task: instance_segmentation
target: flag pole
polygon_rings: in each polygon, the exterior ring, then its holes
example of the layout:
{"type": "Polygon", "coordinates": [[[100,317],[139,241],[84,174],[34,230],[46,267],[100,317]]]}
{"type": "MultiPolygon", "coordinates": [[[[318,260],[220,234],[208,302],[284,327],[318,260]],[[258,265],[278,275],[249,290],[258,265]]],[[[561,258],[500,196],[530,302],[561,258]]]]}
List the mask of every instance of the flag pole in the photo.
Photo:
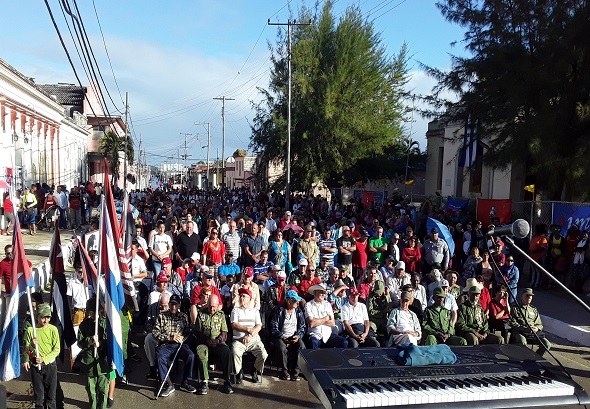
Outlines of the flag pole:
{"type": "MultiPolygon", "coordinates": [[[[27,284],[26,289],[29,309],[31,316],[31,321],[33,332],[33,336],[36,340],[37,336],[36,325],[36,315],[32,304],[31,289],[27,284]]],[[[35,348],[36,358],[40,357],[39,356],[39,347],[37,343],[35,344],[35,348]]],[[[36,363],[35,362],[34,366],[40,369],[40,365],[36,363]]]]}
{"type": "MultiPolygon", "coordinates": [[[[96,288],[95,292],[96,296],[95,319],[95,336],[98,336],[99,326],[99,319],[98,319],[100,299],[100,288],[102,268],[102,261],[103,253],[102,248],[104,244],[101,239],[99,242],[99,259],[97,273],[96,288]]],[[[99,237],[103,237],[104,226],[105,208],[105,198],[104,193],[101,197],[100,224],[99,231],[99,237]]],[[[97,358],[97,348],[95,344],[94,351],[94,357],[97,358]]]]}

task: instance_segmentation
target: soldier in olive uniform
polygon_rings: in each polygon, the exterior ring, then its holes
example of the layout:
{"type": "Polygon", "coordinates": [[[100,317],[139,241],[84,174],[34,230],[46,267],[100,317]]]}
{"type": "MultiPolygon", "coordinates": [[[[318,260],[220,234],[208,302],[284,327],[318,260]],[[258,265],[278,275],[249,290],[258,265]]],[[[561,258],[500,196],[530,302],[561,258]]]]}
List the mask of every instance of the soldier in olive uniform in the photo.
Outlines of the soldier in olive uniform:
{"type": "Polygon", "coordinates": [[[484,311],[479,302],[481,291],[480,287],[472,286],[469,290],[469,299],[459,307],[458,319],[455,328],[458,335],[464,337],[467,341],[467,345],[492,344],[503,344],[505,339],[490,332],[487,318],[484,311]]]}
{"type": "Polygon", "coordinates": [[[87,375],[87,383],[86,388],[91,409],[105,409],[107,406],[107,396],[109,388],[110,379],[114,378],[114,374],[107,362],[107,347],[106,324],[106,318],[104,314],[104,305],[101,305],[99,319],[99,328],[98,335],[95,335],[95,319],[96,297],[87,301],[86,308],[86,317],[79,326],[77,344],[82,350],[79,354],[81,366],[81,372],[87,375]],[[95,346],[97,349],[97,355],[95,358],[94,351],[95,346]]]}
{"type": "Polygon", "coordinates": [[[532,288],[526,288],[521,297],[521,306],[513,306],[511,316],[511,338],[516,344],[525,345],[528,343],[539,344],[539,341],[535,335],[536,334],[540,340],[540,344],[537,352],[542,355],[551,348],[551,344],[546,338],[542,330],[543,326],[538,309],[531,304],[534,294],[532,288]]]}
{"type": "Polygon", "coordinates": [[[233,389],[229,380],[231,360],[232,355],[229,347],[226,343],[228,330],[226,319],[221,307],[219,298],[213,294],[209,298],[207,306],[199,310],[197,315],[194,329],[198,344],[196,348],[196,352],[201,364],[198,369],[203,375],[204,380],[199,386],[197,390],[197,394],[205,396],[208,392],[208,385],[209,375],[208,371],[209,359],[209,355],[216,356],[220,361],[223,371],[223,375],[225,382],[223,392],[229,394],[233,393],[233,389]]]}
{"type": "Polygon", "coordinates": [[[443,306],[446,295],[445,290],[441,287],[436,287],[433,292],[433,296],[434,304],[426,308],[422,324],[423,335],[425,336],[424,345],[435,345],[440,343],[444,343],[450,345],[467,345],[467,341],[463,338],[455,335],[455,331],[452,323],[451,312],[443,306]]]}
{"type": "Polygon", "coordinates": [[[367,308],[372,330],[379,334],[386,335],[387,333],[387,322],[389,314],[392,308],[389,291],[385,291],[385,286],[383,281],[380,280],[376,281],[373,289],[370,293],[367,302],[367,308]]]}

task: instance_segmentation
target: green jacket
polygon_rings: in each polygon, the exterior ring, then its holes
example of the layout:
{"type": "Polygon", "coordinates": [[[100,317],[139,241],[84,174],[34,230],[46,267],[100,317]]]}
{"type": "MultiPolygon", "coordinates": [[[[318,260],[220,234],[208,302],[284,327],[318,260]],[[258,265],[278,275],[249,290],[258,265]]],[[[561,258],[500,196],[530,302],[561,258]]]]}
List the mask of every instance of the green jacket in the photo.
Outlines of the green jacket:
{"type": "Polygon", "coordinates": [[[93,337],[95,333],[95,322],[94,318],[87,318],[83,320],[79,327],[77,341],[77,346],[83,350],[79,354],[82,372],[86,373],[90,376],[96,376],[100,373],[110,373],[110,368],[107,362],[107,347],[106,324],[106,317],[102,316],[99,319],[98,335],[99,339],[99,346],[97,350],[97,357],[94,356],[94,348],[93,337]]]}
{"type": "Polygon", "coordinates": [[[461,336],[464,334],[479,332],[480,334],[489,332],[488,320],[487,319],[484,311],[479,302],[472,305],[471,301],[468,300],[460,306],[458,312],[458,319],[455,327],[457,334],[461,336]]]}
{"type": "Polygon", "coordinates": [[[513,306],[511,312],[511,319],[510,324],[512,328],[517,331],[525,332],[529,332],[529,326],[535,326],[540,330],[544,329],[541,320],[540,315],[536,307],[529,305],[527,306],[520,306],[522,307],[513,306]]]}
{"type": "Polygon", "coordinates": [[[390,296],[389,291],[386,290],[383,296],[376,296],[372,291],[367,301],[367,308],[370,321],[371,320],[385,320],[388,318],[389,314],[388,310],[391,308],[391,300],[390,296]]]}
{"type": "Polygon", "coordinates": [[[431,335],[441,335],[445,334],[454,335],[455,331],[452,322],[451,311],[442,307],[437,307],[433,305],[426,308],[423,318],[422,327],[424,337],[431,335]]]}

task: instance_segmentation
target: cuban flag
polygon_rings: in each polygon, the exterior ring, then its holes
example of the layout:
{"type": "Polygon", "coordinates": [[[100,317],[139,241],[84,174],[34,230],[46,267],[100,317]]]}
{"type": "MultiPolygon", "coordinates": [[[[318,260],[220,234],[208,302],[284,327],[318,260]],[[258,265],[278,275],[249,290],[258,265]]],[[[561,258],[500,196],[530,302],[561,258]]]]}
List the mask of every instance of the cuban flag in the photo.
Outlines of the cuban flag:
{"type": "Polygon", "coordinates": [[[6,382],[11,380],[20,376],[20,353],[18,335],[18,307],[20,294],[28,287],[35,287],[30,264],[26,258],[18,218],[15,214],[15,222],[13,238],[13,257],[10,281],[10,296],[0,339],[0,381],[6,382]]]}
{"type": "Polygon", "coordinates": [[[464,129],[463,151],[460,157],[459,164],[460,167],[471,168],[475,162],[477,158],[481,153],[481,148],[479,147],[479,143],[476,136],[476,124],[472,120],[470,114],[466,119],[464,129]]]}
{"type": "Polygon", "coordinates": [[[53,237],[49,256],[49,260],[52,273],[52,312],[51,323],[57,327],[60,333],[60,342],[62,347],[60,351],[60,357],[63,361],[64,345],[71,346],[76,340],[76,334],[74,330],[67,293],[67,283],[63,258],[59,227],[56,226],[53,237]]]}
{"type": "Polygon", "coordinates": [[[131,308],[133,306],[134,310],[138,311],[137,296],[130,267],[131,259],[131,244],[136,235],[135,226],[132,209],[129,200],[129,196],[126,191],[123,205],[119,236],[121,245],[119,249],[119,259],[124,292],[127,306],[131,308]]]}
{"type": "Polygon", "coordinates": [[[83,275],[84,285],[89,288],[93,290],[97,287],[97,272],[96,268],[89,255],[86,249],[80,240],[76,237],[77,245],[77,249],[79,253],[83,275]]]}
{"type": "Polygon", "coordinates": [[[119,263],[119,251],[120,247],[118,222],[108,175],[105,171],[104,193],[101,206],[101,219],[99,233],[100,237],[99,246],[99,275],[104,276],[105,282],[105,305],[107,320],[107,357],[112,366],[117,372],[119,376],[123,376],[124,366],[122,329],[120,313],[125,303],[125,298],[119,263]]]}

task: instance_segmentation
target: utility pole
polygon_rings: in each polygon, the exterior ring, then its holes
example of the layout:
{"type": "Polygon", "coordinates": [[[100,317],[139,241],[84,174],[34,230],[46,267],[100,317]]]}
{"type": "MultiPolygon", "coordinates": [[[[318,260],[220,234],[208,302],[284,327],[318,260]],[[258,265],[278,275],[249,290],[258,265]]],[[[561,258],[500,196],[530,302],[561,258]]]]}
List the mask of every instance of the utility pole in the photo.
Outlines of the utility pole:
{"type": "Polygon", "coordinates": [[[206,190],[208,190],[210,173],[210,166],[209,162],[210,158],[210,123],[208,122],[198,123],[198,122],[194,124],[197,125],[207,125],[207,158],[206,162],[207,170],[207,177],[206,190]]]}
{"type": "Polygon", "coordinates": [[[221,175],[222,179],[222,183],[221,184],[222,188],[225,188],[225,101],[232,101],[236,99],[223,96],[221,97],[216,97],[212,99],[217,100],[222,100],[222,171],[221,175]]]}
{"type": "Polygon", "coordinates": [[[291,42],[292,26],[307,26],[311,25],[311,20],[307,23],[298,23],[294,20],[289,19],[287,23],[271,23],[270,19],[268,19],[268,25],[283,26],[288,26],[288,41],[287,45],[288,65],[288,119],[287,142],[286,176],[285,202],[287,210],[290,210],[290,180],[291,172],[290,168],[291,156],[291,83],[291,42]]]}
{"type": "Polygon", "coordinates": [[[139,144],[139,149],[137,163],[137,179],[138,183],[137,185],[140,190],[141,190],[141,178],[142,168],[141,164],[142,144],[142,134],[140,131],[139,144]]]}
{"type": "Polygon", "coordinates": [[[183,173],[186,172],[187,172],[185,179],[187,182],[187,186],[188,184],[188,175],[187,160],[189,156],[193,156],[187,154],[187,136],[192,136],[192,134],[186,133],[180,133],[180,135],[183,135],[185,140],[184,141],[184,153],[183,157],[184,161],[184,166],[183,173]]]}
{"type": "Polygon", "coordinates": [[[127,189],[126,190],[127,181],[126,177],[127,175],[127,157],[128,145],[127,147],[128,141],[128,92],[126,92],[125,105],[125,121],[124,144],[124,174],[123,176],[124,180],[123,187],[124,193],[127,189]]]}

